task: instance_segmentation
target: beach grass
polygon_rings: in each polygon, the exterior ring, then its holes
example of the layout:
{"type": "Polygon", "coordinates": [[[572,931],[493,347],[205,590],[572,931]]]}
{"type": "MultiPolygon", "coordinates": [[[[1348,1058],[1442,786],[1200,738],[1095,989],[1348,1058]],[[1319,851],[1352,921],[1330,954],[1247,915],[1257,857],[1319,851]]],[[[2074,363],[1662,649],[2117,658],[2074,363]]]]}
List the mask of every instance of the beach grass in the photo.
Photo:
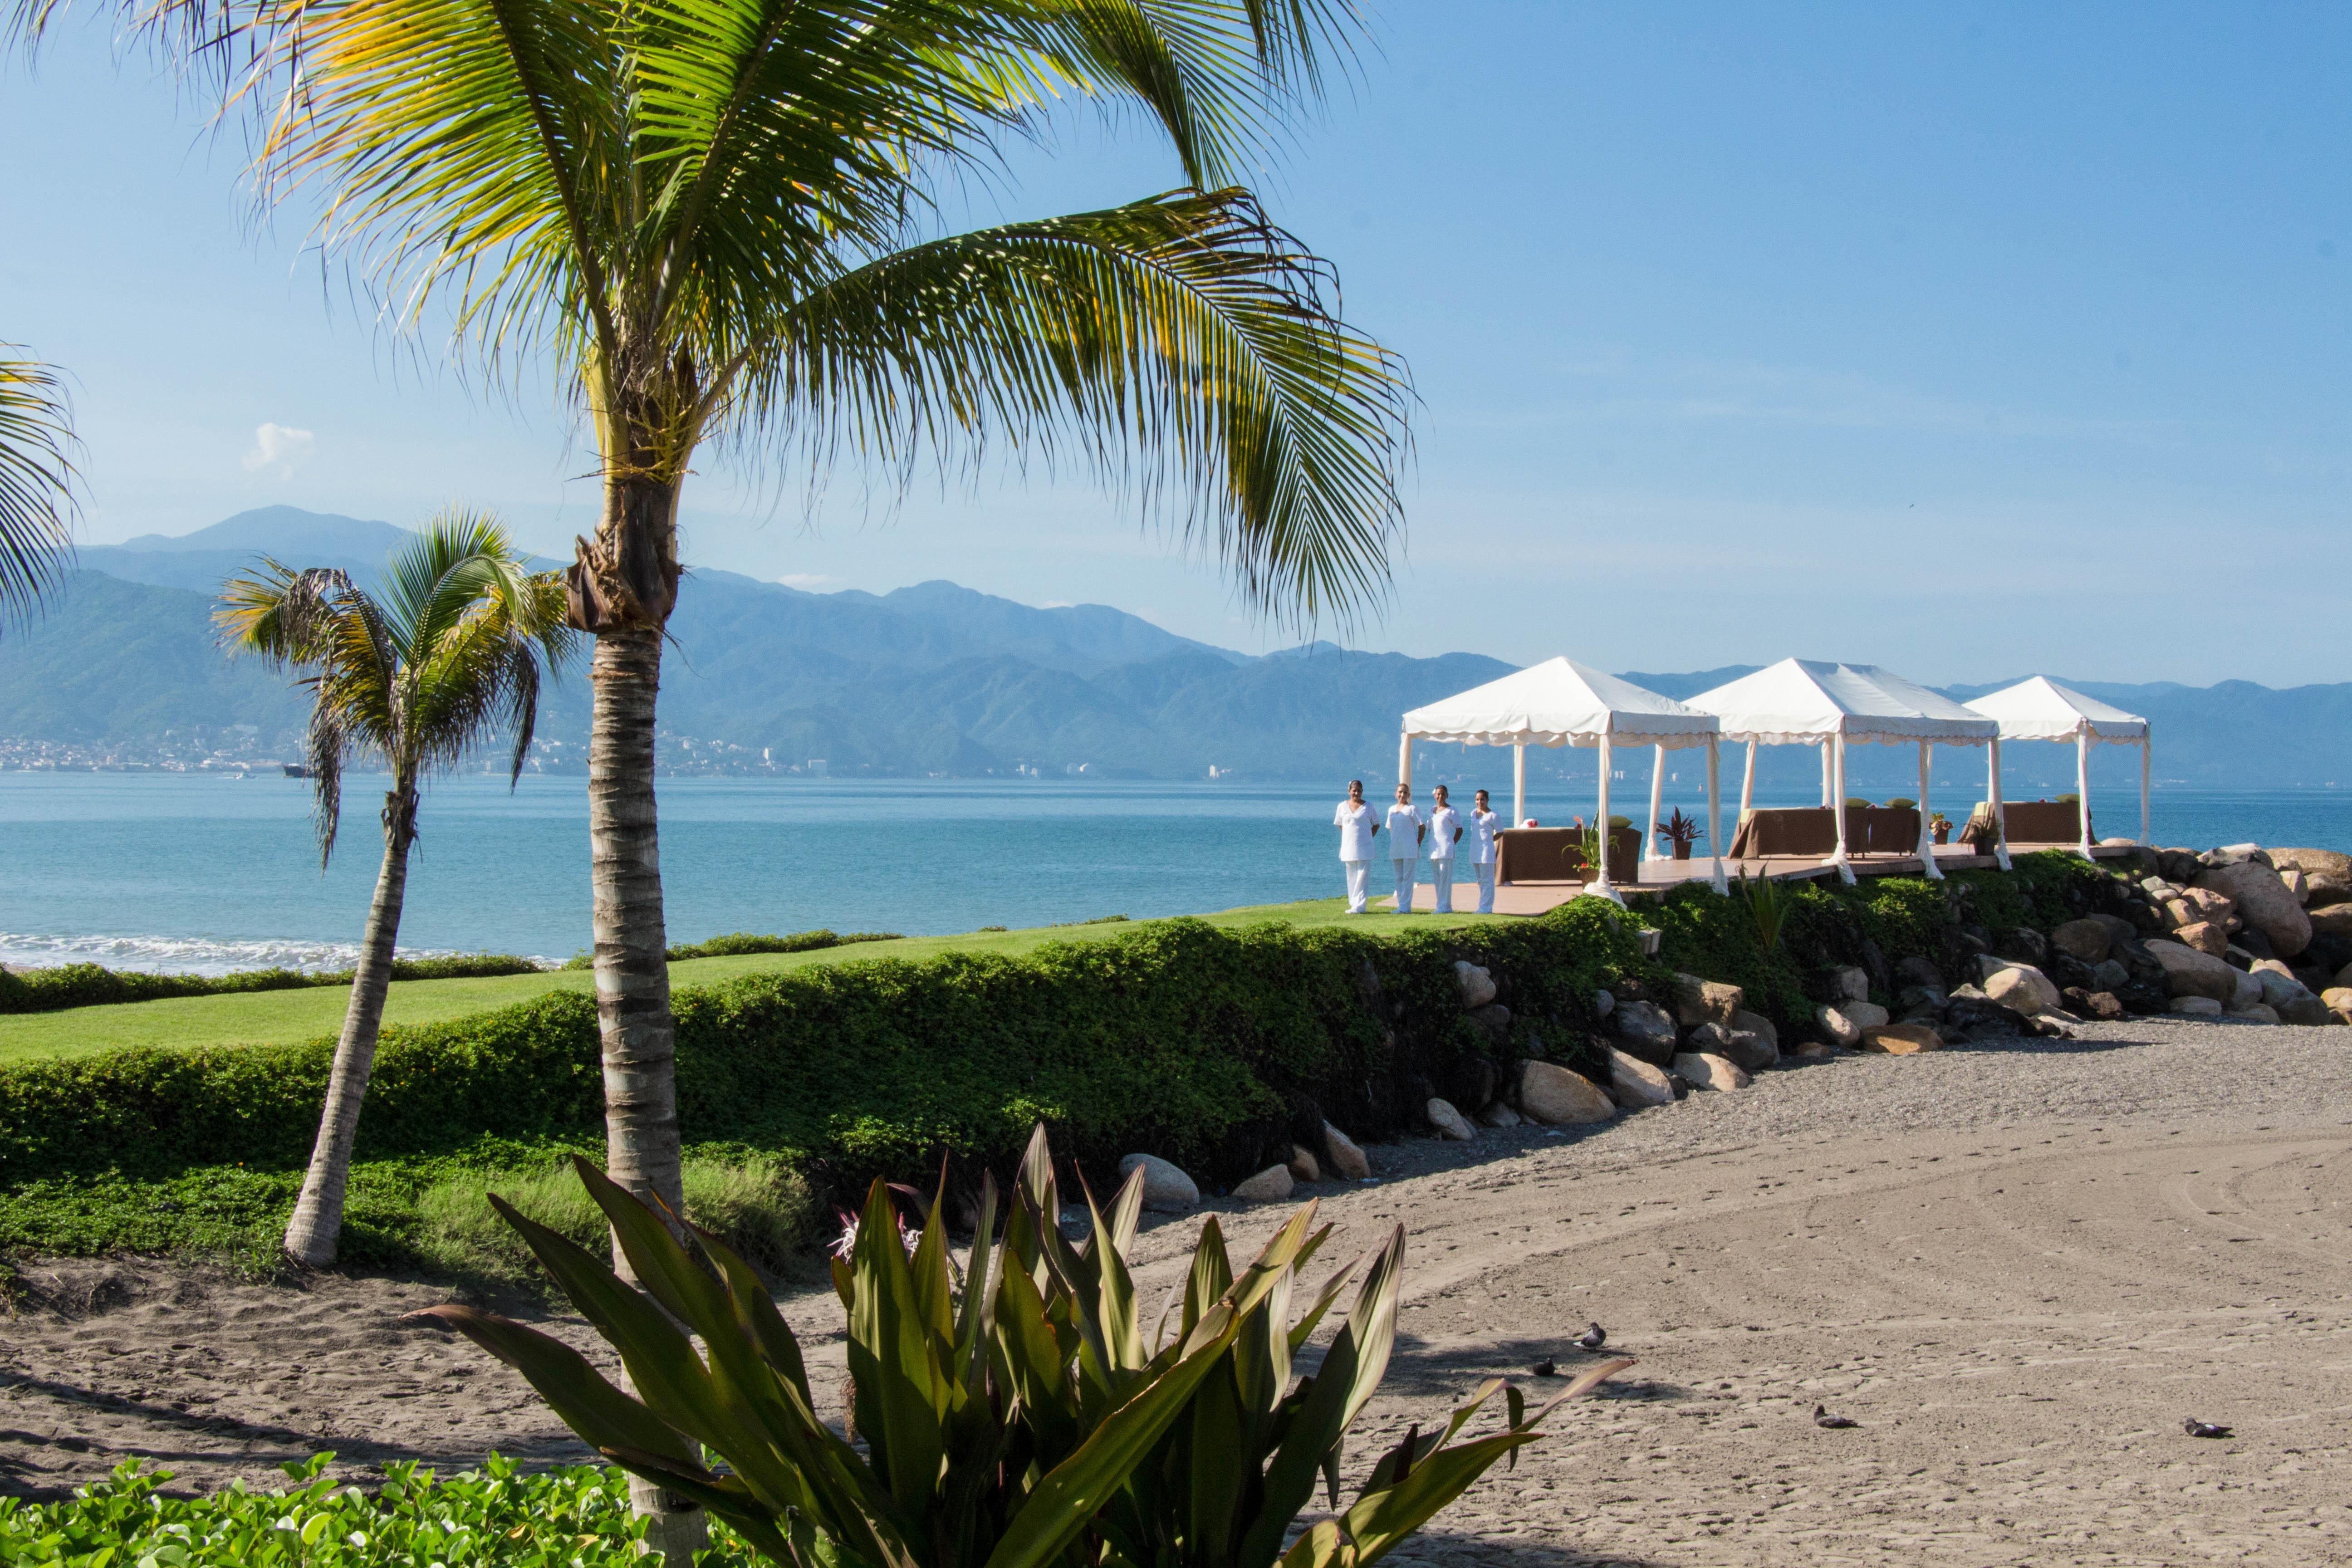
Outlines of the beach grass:
{"type": "MultiPolygon", "coordinates": [[[[0,1063],[87,1054],[128,1047],[184,1047],[293,1043],[334,1035],[340,1029],[349,994],[340,987],[199,996],[0,1016],[0,1063]]],[[[1095,922],[902,939],[787,953],[758,953],[683,961],[671,965],[672,985],[707,984],[744,975],[882,959],[921,960],[953,952],[1020,955],[1052,942],[1086,942],[1135,929],[1136,921],[1102,921],[1095,922]]],[[[391,985],[383,1021],[390,1026],[432,1024],[498,1008],[554,991],[593,992],[593,974],[585,969],[471,979],[402,982],[391,985]]],[[[1341,898],[1235,909],[1199,918],[1228,929],[1278,920],[1301,929],[1343,924],[1376,936],[1508,920],[1501,916],[1372,913],[1350,917],[1341,898]]]]}

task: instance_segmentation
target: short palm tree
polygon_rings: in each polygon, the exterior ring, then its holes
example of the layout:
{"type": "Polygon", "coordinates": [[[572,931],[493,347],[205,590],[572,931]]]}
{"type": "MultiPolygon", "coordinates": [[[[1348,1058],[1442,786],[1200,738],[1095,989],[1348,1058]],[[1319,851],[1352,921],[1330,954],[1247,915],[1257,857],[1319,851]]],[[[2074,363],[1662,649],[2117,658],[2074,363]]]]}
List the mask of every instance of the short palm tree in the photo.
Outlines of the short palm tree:
{"type": "Polygon", "coordinates": [[[451,322],[458,350],[492,373],[549,363],[586,415],[604,488],[602,513],[566,575],[571,624],[595,636],[590,776],[594,955],[607,1099],[608,1170],[625,1190],[679,1209],[680,1150],[655,793],[655,718],[664,629],[677,596],[679,491],[699,448],[721,441],[763,463],[820,469],[843,458],[901,476],[1004,448],[1020,458],[1071,462],[1173,508],[1176,532],[1217,552],[1246,603],[1298,622],[1344,613],[1382,591],[1402,519],[1397,487],[1410,393],[1401,362],[1339,316],[1331,268],[1269,220],[1239,179],[1356,39],[1353,0],[124,0],[181,39],[211,40],[264,121],[258,174],[269,200],[303,189],[320,205],[324,246],[349,258],[401,323],[451,322]],[[991,175],[1006,144],[1034,133],[1064,101],[1137,113],[1174,152],[1182,188],[1100,210],[950,234],[934,223],[933,191],[991,175]]]}
{"type": "Polygon", "coordinates": [[[73,424],[56,373],[50,367],[16,353],[14,345],[0,342],[0,620],[17,620],[34,610],[70,557],[70,531],[75,479],[73,424]]]}
{"type": "Polygon", "coordinates": [[[313,699],[305,754],[315,789],[315,825],[323,867],[336,845],[345,763],[377,761],[391,776],[382,814],[383,857],[333,1061],[318,1140],[283,1245],[289,1255],[309,1266],[324,1266],[336,1256],[352,1152],[391,977],[423,777],[454,763],[499,729],[512,740],[510,782],[527,759],[542,679],[553,678],[572,646],[558,574],[530,574],[500,525],[483,516],[453,510],[440,515],[393,558],[379,595],[362,589],[340,570],[294,570],[267,559],[256,575],[227,582],[216,619],[231,647],[300,670],[313,699]]]}

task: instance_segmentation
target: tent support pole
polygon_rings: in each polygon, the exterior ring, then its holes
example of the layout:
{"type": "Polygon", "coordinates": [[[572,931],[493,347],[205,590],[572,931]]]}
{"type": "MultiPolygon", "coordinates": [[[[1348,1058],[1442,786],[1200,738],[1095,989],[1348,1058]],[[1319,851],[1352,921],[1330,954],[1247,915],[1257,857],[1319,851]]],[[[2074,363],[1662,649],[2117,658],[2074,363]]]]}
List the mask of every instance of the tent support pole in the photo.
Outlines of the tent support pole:
{"type": "Polygon", "coordinates": [[[1612,886],[1608,866],[1612,749],[1609,734],[1605,731],[1599,737],[1599,784],[1596,847],[1598,864],[1594,869],[1597,879],[1588,889],[1602,897],[1622,903],[1622,899],[1612,886]]]}
{"type": "Polygon", "coordinates": [[[2150,782],[2152,753],[2152,726],[2142,740],[2142,764],[2140,784],[2140,841],[2144,846],[2152,844],[2150,813],[2150,782]]]}
{"type": "Polygon", "coordinates": [[[2090,734],[2088,723],[2084,722],[2077,728],[2077,793],[2079,841],[2078,849],[2084,858],[2095,860],[2092,848],[2088,781],[2088,763],[2090,734]]]}
{"type": "Polygon", "coordinates": [[[1920,820],[1919,848],[1925,876],[1931,879],[1944,879],[1935,857],[1933,835],[1929,823],[1929,796],[1931,763],[1930,742],[1923,738],[1919,743],[1918,766],[1918,795],[1917,808],[1920,820]]]}
{"type": "Polygon", "coordinates": [[[1848,858],[1847,820],[1844,773],[1845,753],[1844,738],[1841,731],[1825,745],[1831,758],[1834,797],[1833,805],[1836,841],[1833,860],[1843,882],[1852,884],[1856,880],[1848,858]]]}
{"type": "Polygon", "coordinates": [[[1825,807],[1832,805],[1843,794],[1843,788],[1833,786],[1832,742],[1825,740],[1821,746],[1822,805],[1825,807]]]}
{"type": "Polygon", "coordinates": [[[1402,784],[1410,785],[1412,782],[1412,733],[1408,731],[1401,734],[1398,767],[1398,782],[1402,784]]]}
{"type": "Polygon", "coordinates": [[[1645,861],[1656,858],[1655,840],[1658,826],[1666,748],[1661,743],[1654,747],[1653,777],[1651,783],[1647,831],[1644,840],[1642,858],[1645,861]]]}
{"type": "Polygon", "coordinates": [[[2004,806],[2001,789],[2000,740],[1996,735],[1989,743],[1989,808],[1998,834],[1994,855],[1999,868],[2005,871],[2012,869],[2008,845],[2004,806]]]}
{"type": "Polygon", "coordinates": [[[1745,763],[1739,805],[1739,821],[1744,823],[1752,808],[1759,745],[1757,740],[1751,739],[1747,742],[1745,763]]]}
{"type": "Polygon", "coordinates": [[[1711,882],[1714,891],[1727,897],[1728,888],[1724,868],[1719,833],[1719,736],[1709,734],[1706,742],[1706,772],[1707,814],[1706,831],[1710,843],[1711,882]]]}
{"type": "Polygon", "coordinates": [[[1513,763],[1513,792],[1514,812],[1510,826],[1516,827],[1523,826],[1526,821],[1526,747],[1524,742],[1515,742],[1513,763]]]}

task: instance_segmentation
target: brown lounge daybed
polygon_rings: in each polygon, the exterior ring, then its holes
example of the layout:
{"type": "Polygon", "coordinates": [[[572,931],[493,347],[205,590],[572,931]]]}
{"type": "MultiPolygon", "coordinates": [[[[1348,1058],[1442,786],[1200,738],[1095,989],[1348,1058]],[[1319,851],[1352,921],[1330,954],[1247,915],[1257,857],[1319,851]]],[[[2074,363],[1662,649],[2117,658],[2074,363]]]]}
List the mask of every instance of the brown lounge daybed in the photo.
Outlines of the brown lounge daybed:
{"type": "MultiPolygon", "coordinates": [[[[1589,880],[1589,868],[1580,847],[1581,832],[1576,828],[1507,828],[1497,836],[1497,883],[1503,885],[1589,880]]],[[[1629,826],[1611,830],[1609,871],[1612,880],[1633,885],[1638,880],[1640,832],[1629,826]]]]}

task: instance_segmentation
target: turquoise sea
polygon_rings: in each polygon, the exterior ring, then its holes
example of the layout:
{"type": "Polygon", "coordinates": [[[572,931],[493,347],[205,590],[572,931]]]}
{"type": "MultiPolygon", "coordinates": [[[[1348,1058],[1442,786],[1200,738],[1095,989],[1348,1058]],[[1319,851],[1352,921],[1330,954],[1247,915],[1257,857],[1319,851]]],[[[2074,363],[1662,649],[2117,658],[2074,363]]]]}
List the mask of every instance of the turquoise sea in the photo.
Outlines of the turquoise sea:
{"type": "MultiPolygon", "coordinates": [[[[1302,785],[1003,781],[676,779],[662,782],[663,862],[671,940],[684,942],[730,931],[885,930],[917,935],[1125,915],[1138,919],[1339,894],[1331,812],[1339,791],[1302,785]]],[[[322,874],[310,831],[309,785],[300,780],[152,774],[0,773],[0,960],[26,964],[90,959],[115,966],[215,972],[271,963],[333,967],[350,961],[382,852],[376,826],[380,781],[348,779],[342,846],[322,874]]],[[[590,943],[584,780],[530,776],[510,794],[501,780],[467,775],[431,786],[413,864],[402,947],[420,951],[503,951],[562,960],[590,943]]],[[[2320,790],[2249,794],[2159,788],[2153,805],[2158,842],[2202,846],[2248,840],[2352,850],[2352,793],[2320,790]]],[[[2136,795],[2094,798],[2103,833],[2137,828],[2136,795]]],[[[1592,804],[1561,791],[1531,795],[1529,814],[1561,823],[1592,804]]],[[[1647,793],[1629,781],[1612,805],[1638,817],[1647,793]]],[[[1704,800],[1676,788],[1667,801],[1698,816],[1704,800]]]]}

